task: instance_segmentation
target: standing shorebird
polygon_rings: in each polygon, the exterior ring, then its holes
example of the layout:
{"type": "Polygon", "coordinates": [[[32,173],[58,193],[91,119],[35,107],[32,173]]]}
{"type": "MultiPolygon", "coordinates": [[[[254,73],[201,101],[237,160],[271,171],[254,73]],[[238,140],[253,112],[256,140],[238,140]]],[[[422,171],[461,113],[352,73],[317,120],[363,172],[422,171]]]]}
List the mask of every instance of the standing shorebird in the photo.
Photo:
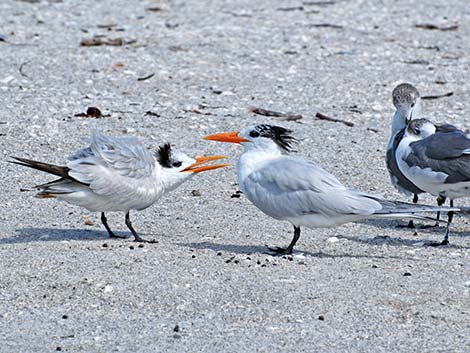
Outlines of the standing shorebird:
{"type": "MultiPolygon", "coordinates": [[[[392,93],[393,104],[396,109],[392,119],[392,125],[391,136],[387,147],[386,162],[393,186],[400,192],[406,195],[413,195],[413,204],[418,202],[418,195],[425,192],[411,180],[404,175],[398,166],[396,154],[397,149],[402,140],[409,122],[416,118],[419,118],[421,111],[421,100],[419,92],[414,86],[408,83],[402,83],[395,87],[392,93]]],[[[445,132],[450,132],[457,131],[464,132],[450,124],[447,123],[439,125],[435,125],[436,131],[445,132]]],[[[426,225],[422,227],[426,228],[433,227],[439,224],[440,213],[438,211],[435,225],[426,225]]],[[[437,201],[438,206],[444,205],[445,197],[438,196],[437,201]]],[[[414,228],[413,220],[411,219],[406,227],[410,228],[414,228]]]]}
{"type": "Polygon", "coordinates": [[[90,146],[79,150],[69,157],[67,166],[59,166],[22,158],[13,157],[16,161],[10,162],[49,173],[61,178],[35,187],[40,190],[36,197],[41,198],[56,198],[83,207],[92,212],[101,212],[101,221],[111,237],[116,238],[121,237],[114,234],[107,223],[105,212],[118,211],[125,212],[125,222],[137,242],[156,242],[142,239],[132,226],[130,219],[130,210],[142,210],[152,205],[165,193],[173,190],[197,173],[227,166],[227,164],[202,166],[206,162],[227,157],[221,156],[198,157],[194,159],[181,152],[171,150],[170,144],[165,144],[158,149],[155,154],[146,149],[136,137],[110,137],[94,132],[89,140],[90,146]]]}
{"type": "Polygon", "coordinates": [[[203,139],[242,144],[245,149],[237,162],[237,175],[240,188],[249,200],[264,213],[276,219],[289,221],[294,227],[294,237],[287,248],[269,248],[275,252],[281,254],[291,254],[300,236],[300,227],[305,226],[310,228],[333,227],[346,223],[369,218],[411,218],[426,219],[414,212],[435,212],[441,210],[451,210],[448,208],[418,205],[388,200],[346,187],[332,175],[313,162],[288,154],[295,140],[287,128],[265,124],[247,127],[242,133],[235,132],[221,133],[207,136],[203,139]]]}
{"type": "MultiPolygon", "coordinates": [[[[387,147],[386,160],[387,168],[391,178],[392,183],[399,192],[408,195],[413,195],[413,203],[417,203],[419,194],[424,192],[420,189],[404,176],[398,168],[395,153],[396,149],[402,138],[408,122],[412,119],[414,112],[416,117],[420,110],[420,95],[418,90],[412,85],[408,83],[402,83],[394,88],[392,94],[393,104],[396,109],[392,119],[392,127],[391,136],[387,147]]],[[[415,225],[411,219],[406,227],[413,228],[415,225]]]]}
{"type": "MultiPolygon", "coordinates": [[[[470,196],[470,138],[462,131],[458,129],[441,130],[429,120],[423,119],[416,119],[409,123],[395,153],[399,169],[406,177],[422,190],[444,200],[449,197],[452,208],[454,199],[470,196]]],[[[448,245],[449,226],[453,218],[453,212],[448,213],[448,222],[444,239],[439,245],[448,245]]]]}

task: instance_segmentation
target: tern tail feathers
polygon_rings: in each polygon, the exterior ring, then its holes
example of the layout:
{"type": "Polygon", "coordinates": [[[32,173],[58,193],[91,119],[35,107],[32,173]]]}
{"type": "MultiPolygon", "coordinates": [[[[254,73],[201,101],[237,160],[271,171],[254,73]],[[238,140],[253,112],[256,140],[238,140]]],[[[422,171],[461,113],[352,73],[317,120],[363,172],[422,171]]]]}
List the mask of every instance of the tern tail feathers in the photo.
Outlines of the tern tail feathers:
{"type": "Polygon", "coordinates": [[[69,194],[77,191],[77,185],[81,185],[78,182],[63,178],[47,183],[35,186],[35,187],[41,191],[35,196],[41,198],[47,196],[60,195],[69,194]]]}
{"type": "MultiPolygon", "coordinates": [[[[380,203],[382,207],[381,209],[374,212],[374,215],[381,216],[386,216],[399,215],[420,213],[437,212],[448,212],[452,211],[457,212],[461,210],[459,208],[451,207],[439,206],[421,205],[410,203],[398,201],[387,200],[372,196],[367,196],[370,198],[380,203]]],[[[421,218],[418,215],[417,218],[421,218]]]]}
{"type": "Polygon", "coordinates": [[[466,206],[463,206],[459,207],[459,211],[456,211],[457,214],[458,212],[458,214],[466,217],[470,217],[470,207],[466,206]]]}
{"type": "Polygon", "coordinates": [[[47,183],[34,186],[41,191],[35,197],[42,198],[51,198],[58,197],[61,195],[69,194],[74,192],[82,187],[86,184],[80,182],[71,177],[69,174],[70,169],[67,167],[50,164],[18,157],[10,157],[17,161],[8,161],[11,163],[46,172],[61,177],[61,178],[47,183]]]}

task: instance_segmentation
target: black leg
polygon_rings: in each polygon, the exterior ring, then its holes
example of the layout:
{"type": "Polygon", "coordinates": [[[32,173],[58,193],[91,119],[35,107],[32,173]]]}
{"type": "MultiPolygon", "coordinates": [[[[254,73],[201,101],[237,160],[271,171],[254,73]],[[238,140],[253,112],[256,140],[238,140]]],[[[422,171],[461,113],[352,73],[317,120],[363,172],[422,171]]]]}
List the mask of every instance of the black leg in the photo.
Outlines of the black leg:
{"type": "MultiPolygon", "coordinates": [[[[438,211],[436,217],[436,223],[433,225],[423,225],[419,228],[423,229],[427,229],[432,228],[439,227],[440,213],[440,211],[438,211]]],[[[442,206],[445,202],[446,201],[446,197],[440,196],[437,198],[437,202],[438,206],[442,206]]]]}
{"type": "MultiPolygon", "coordinates": [[[[448,213],[448,223],[446,229],[445,236],[442,242],[441,243],[442,245],[446,245],[449,244],[449,240],[448,242],[450,227],[451,223],[453,219],[454,213],[455,212],[451,211],[449,212],[448,213]]],[[[452,198],[450,201],[450,207],[454,207],[454,204],[452,198]]]]}
{"type": "MultiPolygon", "coordinates": [[[[414,229],[415,227],[413,220],[410,220],[408,224],[406,225],[401,225],[395,226],[398,228],[407,228],[414,229]]],[[[415,204],[418,202],[418,194],[414,194],[412,202],[415,204]]]]}
{"type": "MultiPolygon", "coordinates": [[[[410,220],[407,226],[407,228],[414,229],[415,227],[413,220],[410,220]]],[[[418,194],[414,194],[413,197],[412,203],[417,204],[418,202],[418,198],[419,200],[418,194]]]]}
{"type": "MultiPolygon", "coordinates": [[[[448,239],[449,239],[450,226],[453,219],[454,213],[453,211],[449,211],[448,214],[448,222],[446,228],[444,239],[439,243],[434,243],[430,245],[435,246],[439,246],[448,245],[449,243],[448,239]]],[[[454,207],[454,204],[452,198],[450,201],[450,207],[454,207]]]]}
{"type": "Polygon", "coordinates": [[[125,236],[119,236],[112,232],[112,231],[109,226],[107,222],[107,219],[104,212],[102,212],[101,215],[101,219],[102,223],[105,227],[108,232],[110,238],[125,238],[125,236]]]}
{"type": "MultiPolygon", "coordinates": [[[[440,196],[437,198],[437,202],[438,206],[442,206],[445,203],[446,199],[445,197],[440,196]]],[[[440,211],[438,211],[437,214],[436,221],[437,219],[436,223],[436,227],[439,226],[440,215],[440,211]]]]}
{"type": "Polygon", "coordinates": [[[269,250],[275,252],[276,254],[283,255],[288,255],[293,253],[293,249],[300,236],[300,227],[298,227],[294,226],[294,236],[291,242],[287,248],[276,247],[274,248],[268,247],[269,250]]]}
{"type": "Polygon", "coordinates": [[[159,241],[153,240],[146,240],[140,237],[135,230],[132,225],[130,219],[130,211],[128,211],[125,216],[125,222],[127,226],[131,232],[134,237],[134,241],[137,242],[156,243],[159,241]]]}

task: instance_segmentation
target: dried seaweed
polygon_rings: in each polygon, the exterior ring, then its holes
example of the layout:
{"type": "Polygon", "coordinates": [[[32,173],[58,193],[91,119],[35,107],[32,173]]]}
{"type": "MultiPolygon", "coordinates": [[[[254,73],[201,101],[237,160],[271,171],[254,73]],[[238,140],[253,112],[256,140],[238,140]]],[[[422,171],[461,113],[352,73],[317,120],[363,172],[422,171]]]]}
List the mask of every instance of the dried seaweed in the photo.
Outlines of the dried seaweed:
{"type": "Polygon", "coordinates": [[[249,109],[252,113],[256,114],[269,117],[273,117],[277,119],[278,120],[293,121],[297,121],[298,120],[303,119],[303,116],[299,114],[290,113],[286,113],[268,110],[261,108],[252,107],[249,109]]]}
{"type": "Polygon", "coordinates": [[[421,99],[426,100],[438,99],[440,98],[449,97],[453,95],[455,93],[451,91],[443,94],[437,95],[432,95],[422,96],[421,99]]]}
{"type": "Polygon", "coordinates": [[[317,119],[329,121],[334,122],[342,123],[349,127],[353,127],[355,125],[351,122],[335,118],[330,117],[318,112],[317,112],[315,116],[317,119]]]}

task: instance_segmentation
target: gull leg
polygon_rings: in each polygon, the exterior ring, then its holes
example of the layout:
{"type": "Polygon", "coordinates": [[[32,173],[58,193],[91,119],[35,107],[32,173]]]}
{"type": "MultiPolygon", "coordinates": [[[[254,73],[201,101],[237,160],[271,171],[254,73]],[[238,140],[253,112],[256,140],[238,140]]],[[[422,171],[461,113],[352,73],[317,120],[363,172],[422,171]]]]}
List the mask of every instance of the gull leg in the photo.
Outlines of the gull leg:
{"type": "MultiPolygon", "coordinates": [[[[455,212],[451,211],[449,212],[448,213],[448,222],[446,228],[444,239],[439,243],[432,243],[431,246],[442,246],[447,245],[449,244],[448,237],[449,239],[450,226],[453,219],[454,213],[455,212]]],[[[454,207],[454,205],[453,200],[450,200],[450,207],[454,207]]]]}
{"type": "MultiPolygon", "coordinates": [[[[446,197],[439,196],[437,200],[437,202],[438,206],[442,206],[444,203],[445,205],[446,197]]],[[[438,211],[437,214],[437,219],[436,226],[438,226],[439,222],[438,222],[440,218],[440,211],[438,211]]],[[[450,202],[453,204],[453,201],[450,202]]]]}
{"type": "MultiPolygon", "coordinates": [[[[441,245],[445,245],[449,244],[449,240],[448,242],[450,227],[451,223],[453,219],[454,213],[455,212],[451,211],[448,214],[448,223],[446,229],[445,236],[442,242],[441,241],[441,245]]],[[[450,200],[450,207],[454,207],[454,205],[453,200],[450,200]]]]}
{"type": "MultiPolygon", "coordinates": [[[[438,211],[436,217],[436,223],[433,225],[423,225],[422,224],[421,229],[427,229],[432,228],[439,227],[440,213],[440,211],[438,211]]],[[[438,206],[442,206],[445,203],[446,199],[445,197],[440,196],[437,198],[437,202],[438,206]]]]}
{"type": "MultiPolygon", "coordinates": [[[[407,228],[414,229],[415,227],[413,220],[410,220],[408,224],[406,225],[401,225],[395,226],[398,228],[407,228]]],[[[414,194],[412,202],[415,204],[418,202],[418,194],[414,194]]]]}
{"type": "Polygon", "coordinates": [[[298,227],[294,226],[294,236],[291,242],[287,248],[276,247],[272,248],[273,247],[268,247],[269,250],[276,253],[276,254],[283,255],[289,255],[293,253],[293,249],[300,236],[300,227],[298,227]]]}
{"type": "Polygon", "coordinates": [[[125,222],[127,226],[133,235],[134,237],[134,241],[137,242],[153,243],[157,243],[159,241],[153,240],[146,240],[140,237],[133,227],[130,220],[130,211],[128,211],[125,216],[125,222]]]}
{"type": "Polygon", "coordinates": [[[108,232],[110,238],[125,238],[125,236],[119,236],[114,233],[110,228],[107,222],[107,219],[104,212],[102,212],[101,215],[101,221],[102,223],[105,227],[108,232]]]}

